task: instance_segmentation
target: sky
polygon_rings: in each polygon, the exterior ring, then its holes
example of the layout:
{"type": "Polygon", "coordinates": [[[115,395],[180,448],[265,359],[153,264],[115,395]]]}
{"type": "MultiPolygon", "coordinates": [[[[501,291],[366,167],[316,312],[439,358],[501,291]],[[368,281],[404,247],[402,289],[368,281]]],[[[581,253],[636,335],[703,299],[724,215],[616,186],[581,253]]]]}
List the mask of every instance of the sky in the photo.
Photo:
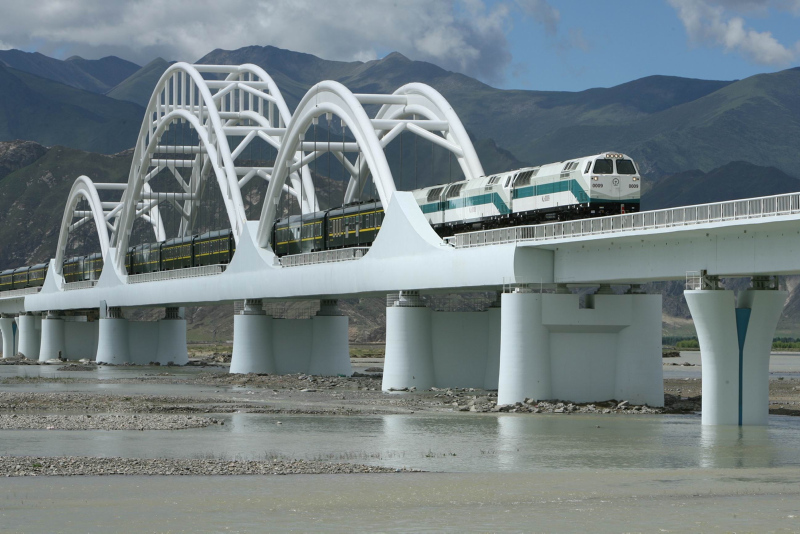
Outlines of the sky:
{"type": "Polygon", "coordinates": [[[64,59],[75,54],[91,60],[112,54],[142,65],[157,57],[193,62],[215,48],[234,49],[251,45],[269,45],[313,54],[326,59],[346,61],[378,59],[395,50],[412,59],[432,62],[446,69],[461,72],[498,88],[578,91],[594,87],[609,87],[654,74],[721,80],[732,80],[800,65],[800,0],[165,0],[4,0],[0,9],[0,49],[18,48],[64,59]]]}

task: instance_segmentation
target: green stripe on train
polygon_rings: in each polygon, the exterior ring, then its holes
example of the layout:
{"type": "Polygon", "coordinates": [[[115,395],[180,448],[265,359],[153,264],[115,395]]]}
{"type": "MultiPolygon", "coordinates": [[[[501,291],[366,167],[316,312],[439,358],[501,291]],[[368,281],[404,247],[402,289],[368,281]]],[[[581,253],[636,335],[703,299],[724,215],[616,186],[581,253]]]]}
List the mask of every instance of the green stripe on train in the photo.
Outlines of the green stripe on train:
{"type": "MultiPolygon", "coordinates": [[[[502,215],[511,213],[511,210],[497,192],[466,197],[421,205],[422,213],[431,213],[492,203],[502,215]]],[[[571,191],[579,203],[585,203],[589,201],[589,196],[576,180],[569,180],[515,189],[513,198],[518,199],[571,191]]]]}

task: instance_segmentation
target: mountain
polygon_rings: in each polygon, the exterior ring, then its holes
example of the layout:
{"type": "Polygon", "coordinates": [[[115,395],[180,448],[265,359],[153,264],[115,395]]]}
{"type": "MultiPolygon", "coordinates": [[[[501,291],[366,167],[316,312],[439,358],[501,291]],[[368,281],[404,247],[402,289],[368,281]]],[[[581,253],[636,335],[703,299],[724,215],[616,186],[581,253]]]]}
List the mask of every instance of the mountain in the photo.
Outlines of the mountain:
{"type": "Polygon", "coordinates": [[[143,108],[135,104],[117,100],[75,88],[21,71],[0,66],[0,140],[27,139],[46,145],[63,144],[74,148],[106,153],[114,153],[132,147],[135,143],[144,112],[143,108]]]}
{"type": "Polygon", "coordinates": [[[642,210],[654,210],[694,204],[699,204],[781,194],[800,190],[800,180],[785,173],[774,167],[762,167],[741,161],[734,161],[706,173],[696,170],[679,173],[661,179],[646,193],[642,196],[641,205],[642,210]]]}
{"type": "Polygon", "coordinates": [[[120,82],[112,89],[106,95],[112,98],[133,102],[143,107],[147,106],[155,86],[164,72],[173,62],[168,62],[161,58],[157,58],[152,61],[125,79],[120,82]]]}
{"type": "Polygon", "coordinates": [[[15,171],[30,165],[44,155],[48,149],[34,142],[17,140],[9,142],[0,142],[0,179],[15,171]]]}
{"type": "MultiPolygon", "coordinates": [[[[37,150],[46,152],[30,164],[12,172],[0,180],[0,267],[5,268],[28,265],[54,257],[64,208],[68,194],[76,178],[84,174],[98,182],[127,182],[131,161],[131,152],[113,156],[86,152],[71,148],[56,146],[49,149],[39,146],[37,150]]],[[[5,161],[0,156],[0,165],[5,161]]]]}
{"type": "Polygon", "coordinates": [[[115,86],[141,69],[139,65],[122,59],[115,56],[109,56],[96,60],[88,60],[77,56],[73,56],[64,61],[75,65],[80,69],[101,82],[110,88],[115,86]]]}
{"type": "Polygon", "coordinates": [[[139,69],[138,65],[116,57],[110,56],[97,60],[88,60],[75,56],[64,61],[49,57],[37,52],[31,53],[12,49],[0,51],[0,64],[21,71],[77,88],[99,94],[103,94],[139,69]]]}

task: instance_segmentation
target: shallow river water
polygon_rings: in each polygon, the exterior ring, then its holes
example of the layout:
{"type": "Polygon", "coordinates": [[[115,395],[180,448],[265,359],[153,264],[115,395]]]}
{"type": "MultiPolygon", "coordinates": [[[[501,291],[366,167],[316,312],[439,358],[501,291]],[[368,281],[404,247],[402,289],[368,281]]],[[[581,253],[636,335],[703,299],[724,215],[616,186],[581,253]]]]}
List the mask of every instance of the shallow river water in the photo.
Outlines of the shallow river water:
{"type": "MultiPolygon", "coordinates": [[[[281,415],[236,413],[215,416],[226,423],[201,429],[171,431],[5,431],[0,434],[0,454],[257,459],[276,456],[361,463],[420,469],[430,473],[240,477],[72,477],[0,478],[0,532],[113,532],[403,531],[408,532],[441,531],[680,531],[800,531],[800,418],[772,416],[765,428],[702,427],[699,416],[565,415],[472,414],[466,413],[343,416],[281,415]]],[[[221,388],[189,385],[70,383],[24,384],[0,385],[4,391],[123,391],[167,395],[208,394],[221,388]]],[[[0,367],[0,377],[19,373],[58,374],[48,367],[0,367]]],[[[110,379],[153,371],[102,369],[110,379]]],[[[176,370],[188,376],[196,370],[176,370]]]]}

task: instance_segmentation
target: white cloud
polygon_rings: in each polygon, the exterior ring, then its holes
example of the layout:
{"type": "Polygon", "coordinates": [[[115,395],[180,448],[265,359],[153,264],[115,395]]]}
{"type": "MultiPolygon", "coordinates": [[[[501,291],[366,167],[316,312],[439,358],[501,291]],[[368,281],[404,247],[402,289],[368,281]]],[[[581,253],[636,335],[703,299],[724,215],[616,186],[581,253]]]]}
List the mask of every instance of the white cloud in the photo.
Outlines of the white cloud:
{"type": "Polygon", "coordinates": [[[158,55],[168,59],[194,61],[216,48],[234,49],[250,45],[270,45],[313,54],[328,59],[349,61],[374,59],[390,51],[398,51],[414,59],[431,61],[445,68],[456,70],[490,81],[500,80],[511,61],[507,33],[519,13],[542,24],[550,35],[557,33],[560,15],[546,0],[503,0],[489,4],[484,0],[155,0],[39,0],[35,2],[12,1],[4,3],[0,20],[0,41],[15,42],[17,46],[53,55],[80,55],[95,57],[114,54],[143,64],[158,55]]]}
{"type": "Polygon", "coordinates": [[[746,27],[746,22],[741,13],[756,12],[764,13],[771,7],[784,11],[800,14],[800,0],[779,0],[771,2],[767,0],[669,0],[670,4],[676,9],[689,37],[692,42],[720,46],[727,52],[738,52],[757,64],[768,65],[787,65],[800,56],[800,42],[788,45],[781,44],[769,31],[760,32],[746,27]]]}
{"type": "Polygon", "coordinates": [[[14,47],[0,40],[0,50],[8,50],[13,48],[14,47]]]}

